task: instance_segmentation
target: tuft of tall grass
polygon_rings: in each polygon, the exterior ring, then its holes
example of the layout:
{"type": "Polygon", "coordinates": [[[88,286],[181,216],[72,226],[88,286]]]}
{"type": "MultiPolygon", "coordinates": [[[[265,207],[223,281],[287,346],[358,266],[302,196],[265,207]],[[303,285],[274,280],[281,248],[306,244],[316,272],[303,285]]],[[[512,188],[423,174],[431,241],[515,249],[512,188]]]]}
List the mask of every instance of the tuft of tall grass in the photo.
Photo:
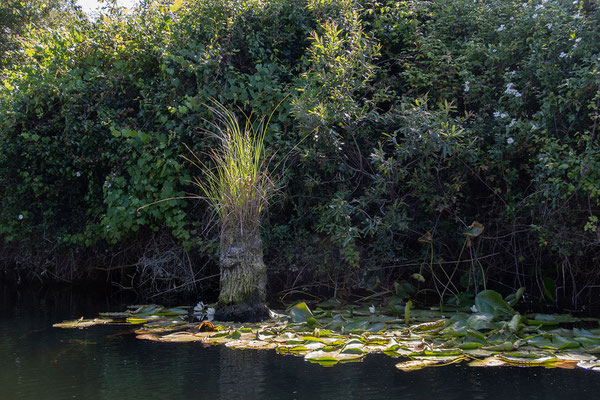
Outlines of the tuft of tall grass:
{"type": "Polygon", "coordinates": [[[221,221],[222,229],[235,229],[239,226],[239,231],[242,235],[250,230],[258,229],[260,225],[260,218],[266,209],[274,190],[274,185],[268,174],[267,165],[263,157],[264,149],[264,139],[270,118],[265,122],[264,118],[259,121],[253,121],[252,115],[244,115],[245,120],[243,127],[234,113],[214,99],[211,105],[206,105],[216,118],[216,122],[210,124],[212,128],[206,132],[218,140],[219,145],[208,152],[213,165],[210,168],[189,149],[192,158],[182,157],[205,172],[203,179],[194,178],[192,183],[199,188],[203,196],[216,211],[221,221]]]}

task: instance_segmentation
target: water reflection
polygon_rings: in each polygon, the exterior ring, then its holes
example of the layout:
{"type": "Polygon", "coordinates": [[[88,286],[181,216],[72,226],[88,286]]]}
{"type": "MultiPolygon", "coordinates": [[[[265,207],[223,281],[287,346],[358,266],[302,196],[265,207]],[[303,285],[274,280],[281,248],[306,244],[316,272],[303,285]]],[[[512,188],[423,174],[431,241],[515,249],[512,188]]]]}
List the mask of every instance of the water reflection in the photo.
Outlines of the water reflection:
{"type": "Polygon", "coordinates": [[[119,309],[121,305],[60,295],[42,298],[34,296],[8,296],[0,292],[0,400],[24,399],[47,400],[62,399],[302,399],[475,399],[562,399],[570,397],[593,398],[600,390],[600,375],[582,370],[551,370],[528,368],[475,369],[462,366],[451,366],[404,373],[394,369],[395,360],[385,356],[369,356],[363,362],[326,368],[311,364],[298,357],[277,355],[274,351],[234,350],[223,347],[203,347],[198,343],[158,343],[136,340],[127,327],[96,327],[85,330],[63,330],[50,328],[51,323],[62,319],[94,314],[99,311],[119,309]]]}

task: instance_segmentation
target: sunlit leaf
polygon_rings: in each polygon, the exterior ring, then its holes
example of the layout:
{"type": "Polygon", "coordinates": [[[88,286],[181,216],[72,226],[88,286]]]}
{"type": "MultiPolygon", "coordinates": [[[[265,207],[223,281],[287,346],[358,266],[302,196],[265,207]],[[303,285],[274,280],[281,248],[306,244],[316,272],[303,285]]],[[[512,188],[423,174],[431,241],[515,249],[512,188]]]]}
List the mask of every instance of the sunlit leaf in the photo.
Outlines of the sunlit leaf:
{"type": "Polygon", "coordinates": [[[304,301],[295,305],[289,310],[289,314],[292,321],[296,323],[301,323],[305,322],[310,318],[314,316],[304,301]]]}

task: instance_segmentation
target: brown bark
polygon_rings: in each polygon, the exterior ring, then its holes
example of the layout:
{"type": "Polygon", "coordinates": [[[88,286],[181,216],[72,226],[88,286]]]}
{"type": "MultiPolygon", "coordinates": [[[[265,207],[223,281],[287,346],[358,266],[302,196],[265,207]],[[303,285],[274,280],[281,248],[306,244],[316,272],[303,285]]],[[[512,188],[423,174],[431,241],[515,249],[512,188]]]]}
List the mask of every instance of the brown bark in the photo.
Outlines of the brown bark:
{"type": "Polygon", "coordinates": [[[268,318],[268,310],[265,305],[266,297],[266,284],[267,280],[266,269],[263,259],[262,243],[258,229],[241,231],[240,228],[223,227],[220,244],[220,291],[217,309],[215,317],[221,320],[257,321],[268,318]]]}

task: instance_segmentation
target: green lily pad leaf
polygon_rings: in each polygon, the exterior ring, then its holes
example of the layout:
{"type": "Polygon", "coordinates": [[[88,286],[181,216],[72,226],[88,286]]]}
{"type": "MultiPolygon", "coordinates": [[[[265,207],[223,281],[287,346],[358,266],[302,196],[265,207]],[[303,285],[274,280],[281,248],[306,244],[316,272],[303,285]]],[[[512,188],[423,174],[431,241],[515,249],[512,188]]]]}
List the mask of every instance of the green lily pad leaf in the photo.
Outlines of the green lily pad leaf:
{"type": "Polygon", "coordinates": [[[552,342],[550,337],[547,337],[543,335],[539,335],[528,338],[527,339],[527,344],[542,349],[546,348],[547,349],[556,349],[555,345],[552,342]]]}
{"type": "Polygon", "coordinates": [[[103,313],[99,313],[99,316],[106,318],[116,319],[123,320],[129,317],[131,313],[125,312],[101,312],[103,313]]]}
{"type": "Polygon", "coordinates": [[[171,308],[167,309],[164,309],[158,312],[154,313],[154,315],[165,316],[184,316],[188,314],[188,310],[183,308],[171,308]]]}
{"type": "Polygon", "coordinates": [[[506,365],[506,362],[494,355],[481,360],[475,360],[471,361],[468,365],[472,367],[494,367],[506,365]]]}
{"type": "Polygon", "coordinates": [[[358,332],[360,333],[367,329],[370,323],[368,320],[356,320],[344,326],[343,327],[343,332],[358,332]]]}
{"type": "Polygon", "coordinates": [[[484,346],[484,344],[477,342],[466,342],[458,346],[460,349],[465,350],[473,350],[478,349],[484,346]]]}
{"type": "Polygon", "coordinates": [[[357,361],[361,360],[364,356],[363,354],[349,353],[326,352],[319,350],[305,354],[304,358],[307,360],[314,363],[325,364],[326,366],[334,364],[338,362],[344,362],[357,361]]]}
{"type": "Polygon", "coordinates": [[[557,349],[562,350],[568,349],[572,349],[580,347],[580,345],[577,341],[569,339],[559,335],[555,335],[551,338],[554,345],[555,345],[557,349]]]}
{"type": "Polygon", "coordinates": [[[540,357],[538,358],[522,357],[518,357],[500,354],[498,358],[503,361],[507,364],[511,365],[532,367],[537,366],[543,366],[557,362],[559,360],[555,357],[551,356],[540,357]]]}
{"type": "Polygon", "coordinates": [[[429,359],[424,359],[422,360],[415,360],[407,361],[396,364],[396,368],[397,368],[405,372],[408,372],[418,370],[438,364],[443,362],[429,359]]]}
{"type": "Polygon", "coordinates": [[[126,323],[127,322],[131,324],[143,324],[149,321],[145,318],[140,318],[130,317],[126,319],[126,323]]]}
{"type": "Polygon", "coordinates": [[[513,315],[514,311],[504,300],[499,293],[493,290],[484,290],[476,295],[475,300],[475,305],[478,311],[482,313],[500,314],[513,315]]]}
{"type": "Polygon", "coordinates": [[[189,342],[202,341],[205,337],[205,335],[197,335],[193,333],[189,332],[177,332],[162,336],[159,339],[159,341],[164,342],[189,342]]]}
{"type": "Polygon", "coordinates": [[[596,357],[590,354],[583,353],[577,352],[558,352],[554,354],[559,360],[570,361],[596,361],[597,359],[596,357]]]}
{"type": "Polygon", "coordinates": [[[344,347],[340,352],[340,354],[352,354],[361,355],[365,353],[364,349],[364,346],[357,344],[349,344],[344,347]]]}
{"type": "Polygon", "coordinates": [[[599,371],[600,371],[600,361],[596,360],[594,361],[579,361],[577,365],[578,367],[590,370],[599,371]]]}
{"type": "Polygon", "coordinates": [[[423,323],[416,325],[411,326],[410,328],[412,332],[426,333],[440,330],[444,328],[447,323],[448,320],[444,319],[443,319],[435,321],[423,323]]]}
{"type": "Polygon", "coordinates": [[[339,308],[342,304],[341,301],[335,298],[333,298],[317,304],[317,306],[323,309],[339,308]]]}
{"type": "Polygon", "coordinates": [[[484,358],[489,357],[493,355],[493,352],[487,350],[479,349],[463,349],[463,353],[470,356],[480,358],[484,358]]]}
{"type": "Polygon", "coordinates": [[[521,326],[522,316],[517,312],[512,318],[510,322],[507,325],[509,329],[512,333],[514,333],[518,332],[521,326]]]}
{"type": "Polygon", "coordinates": [[[533,325],[557,325],[563,323],[574,323],[579,321],[579,319],[569,314],[535,314],[534,319],[528,319],[528,324],[533,325]]]}
{"type": "Polygon", "coordinates": [[[290,309],[289,314],[292,322],[299,323],[304,323],[309,319],[314,316],[304,301],[295,305],[290,309]]]}
{"type": "Polygon", "coordinates": [[[147,305],[133,306],[131,307],[137,307],[131,311],[132,314],[143,315],[155,315],[159,312],[163,310],[163,307],[158,305],[150,304],[151,305],[147,305]]]}
{"type": "Polygon", "coordinates": [[[524,293],[525,289],[525,287],[520,287],[515,293],[508,295],[505,299],[505,300],[509,306],[514,307],[519,301],[522,297],[524,293]]]}
{"type": "Polygon", "coordinates": [[[467,330],[466,333],[465,340],[464,338],[465,343],[468,342],[473,342],[486,346],[489,344],[484,335],[477,331],[469,330],[467,330]]]}
{"type": "Polygon", "coordinates": [[[375,333],[380,332],[386,329],[386,324],[383,322],[378,322],[380,323],[371,324],[366,330],[366,332],[371,332],[375,333]]]}
{"type": "Polygon", "coordinates": [[[247,349],[264,350],[268,350],[277,348],[277,344],[275,343],[258,340],[252,340],[240,339],[238,340],[234,340],[226,342],[225,345],[227,347],[239,349],[247,349]]]}
{"type": "Polygon", "coordinates": [[[479,236],[484,230],[484,225],[476,221],[475,221],[468,227],[467,231],[463,232],[464,235],[470,238],[474,238],[479,236]]]}
{"type": "Polygon", "coordinates": [[[239,330],[235,330],[230,333],[231,334],[226,335],[227,338],[232,339],[240,339],[241,337],[241,332],[239,330]]]}
{"type": "Polygon", "coordinates": [[[490,313],[478,313],[474,314],[467,319],[466,324],[470,329],[478,331],[485,330],[493,329],[498,325],[493,322],[494,315],[490,313]]]}
{"type": "Polygon", "coordinates": [[[321,324],[313,317],[311,317],[306,320],[306,323],[309,328],[313,328],[321,326],[321,324]]]}
{"type": "Polygon", "coordinates": [[[106,324],[113,322],[113,320],[111,319],[104,318],[86,319],[81,318],[77,320],[66,321],[59,323],[53,324],[53,327],[62,328],[81,328],[79,329],[90,327],[95,325],[106,324]]]}
{"type": "Polygon", "coordinates": [[[482,347],[482,349],[492,351],[502,351],[502,352],[514,350],[514,346],[513,343],[509,342],[505,342],[499,344],[488,346],[482,347]]]}

